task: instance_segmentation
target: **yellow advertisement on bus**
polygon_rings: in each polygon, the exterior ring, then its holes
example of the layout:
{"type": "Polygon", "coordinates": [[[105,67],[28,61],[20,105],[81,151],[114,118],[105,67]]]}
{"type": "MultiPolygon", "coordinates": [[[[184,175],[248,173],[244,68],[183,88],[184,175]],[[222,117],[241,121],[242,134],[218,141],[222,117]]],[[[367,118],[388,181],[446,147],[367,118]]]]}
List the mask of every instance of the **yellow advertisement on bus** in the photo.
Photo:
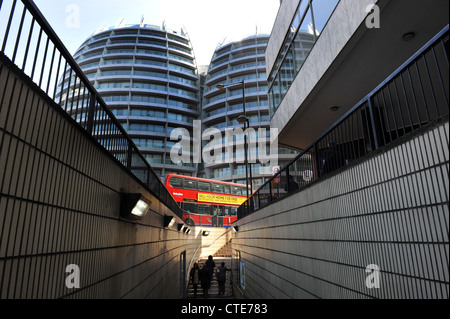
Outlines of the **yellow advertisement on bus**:
{"type": "Polygon", "coordinates": [[[237,205],[241,205],[246,199],[245,197],[229,196],[225,195],[213,194],[202,193],[198,193],[198,202],[205,202],[221,204],[237,205]]]}

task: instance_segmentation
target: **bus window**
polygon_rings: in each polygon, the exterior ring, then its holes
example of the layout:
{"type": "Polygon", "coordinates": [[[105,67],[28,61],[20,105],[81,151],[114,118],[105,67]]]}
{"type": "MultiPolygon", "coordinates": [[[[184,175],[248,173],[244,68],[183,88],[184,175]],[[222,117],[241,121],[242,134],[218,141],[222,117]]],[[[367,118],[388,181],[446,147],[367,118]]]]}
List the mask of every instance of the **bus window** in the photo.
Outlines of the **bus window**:
{"type": "Polygon", "coordinates": [[[224,185],[224,190],[225,194],[231,194],[230,185],[224,185]]]}
{"type": "Polygon", "coordinates": [[[184,179],[184,189],[195,190],[197,190],[197,182],[196,180],[188,179],[184,179]]]}
{"type": "Polygon", "coordinates": [[[231,214],[229,215],[233,216],[237,216],[237,209],[239,208],[235,207],[232,207],[231,210],[231,214]]]}
{"type": "Polygon", "coordinates": [[[213,210],[213,215],[216,216],[224,216],[225,207],[224,206],[214,205],[212,206],[213,210]]]}
{"type": "Polygon", "coordinates": [[[174,187],[175,188],[182,188],[182,179],[178,177],[171,177],[169,181],[170,186],[174,187]]]}
{"type": "Polygon", "coordinates": [[[224,185],[216,183],[213,183],[213,192],[218,193],[224,193],[224,185]]]}
{"type": "Polygon", "coordinates": [[[198,213],[200,214],[207,215],[211,215],[211,210],[209,205],[198,205],[198,213]]]}
{"type": "Polygon", "coordinates": [[[198,190],[201,191],[211,192],[211,186],[209,182],[199,181],[198,184],[198,190]]]}
{"type": "Polygon", "coordinates": [[[184,202],[183,205],[183,209],[190,213],[197,213],[197,205],[194,203],[188,203],[184,202]]]}
{"type": "Polygon", "coordinates": [[[220,206],[216,205],[213,205],[212,208],[213,212],[212,213],[213,216],[219,216],[220,214],[220,206]]]}
{"type": "Polygon", "coordinates": [[[224,209],[224,216],[229,216],[230,214],[230,208],[232,207],[225,206],[224,209]]]}
{"type": "Polygon", "coordinates": [[[231,193],[234,195],[242,195],[242,192],[240,187],[236,186],[232,186],[231,189],[231,193]]]}

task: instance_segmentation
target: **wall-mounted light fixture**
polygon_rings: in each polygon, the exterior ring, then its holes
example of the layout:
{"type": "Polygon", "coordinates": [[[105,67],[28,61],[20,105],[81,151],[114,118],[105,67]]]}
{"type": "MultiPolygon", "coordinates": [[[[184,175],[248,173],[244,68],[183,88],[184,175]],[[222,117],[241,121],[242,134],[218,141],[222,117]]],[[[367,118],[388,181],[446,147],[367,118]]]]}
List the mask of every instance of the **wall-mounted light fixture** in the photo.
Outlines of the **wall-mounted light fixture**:
{"type": "Polygon", "coordinates": [[[171,216],[165,215],[164,217],[163,226],[164,228],[168,227],[172,227],[173,226],[175,222],[175,218],[171,216]]]}
{"type": "Polygon", "coordinates": [[[239,230],[239,226],[233,226],[233,230],[234,232],[238,232],[239,230]]]}
{"type": "Polygon", "coordinates": [[[415,33],[413,32],[409,32],[405,34],[402,37],[403,41],[407,41],[406,42],[413,40],[415,37],[415,33]]]}
{"type": "Polygon", "coordinates": [[[202,235],[206,237],[207,236],[211,233],[208,231],[204,231],[203,230],[202,235]]]}
{"type": "Polygon", "coordinates": [[[332,106],[331,108],[330,106],[330,110],[333,112],[337,112],[340,108],[339,106],[332,106]]]}
{"type": "Polygon", "coordinates": [[[180,231],[183,229],[184,225],[185,224],[178,224],[177,226],[177,230],[180,231]]]}
{"type": "Polygon", "coordinates": [[[136,220],[141,219],[147,214],[150,209],[151,202],[145,198],[139,193],[121,193],[120,213],[121,217],[132,220],[136,220]]]}

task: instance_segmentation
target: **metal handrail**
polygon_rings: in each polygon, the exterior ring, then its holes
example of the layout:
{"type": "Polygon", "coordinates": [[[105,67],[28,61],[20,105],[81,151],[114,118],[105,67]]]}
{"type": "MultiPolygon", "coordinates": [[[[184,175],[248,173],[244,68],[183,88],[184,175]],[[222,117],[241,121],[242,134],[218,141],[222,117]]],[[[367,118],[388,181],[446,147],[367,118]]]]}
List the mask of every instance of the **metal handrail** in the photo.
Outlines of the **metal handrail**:
{"type": "MultiPolygon", "coordinates": [[[[139,160],[139,164],[143,167],[146,173],[143,180],[134,175],[138,180],[146,186],[151,193],[181,218],[184,212],[177,204],[170,193],[155,173],[150,165],[96,90],[38,8],[32,0],[20,0],[23,4],[23,9],[16,34],[12,34],[12,21],[19,9],[18,0],[12,0],[11,8],[3,36],[0,40],[2,54],[9,57],[12,62],[17,64],[18,57],[23,53],[23,59],[22,66],[17,65],[48,96],[76,121],[78,115],[83,119],[83,111],[87,111],[86,118],[73,124],[81,126],[96,139],[99,144],[107,150],[127,169],[131,172],[133,160],[139,160]],[[27,33],[24,27],[27,13],[31,15],[31,22],[27,33]],[[18,51],[22,39],[27,39],[25,52],[18,51]],[[37,36],[37,42],[33,43],[32,38],[37,36]],[[65,89],[67,98],[62,99],[65,89]],[[40,75],[36,72],[40,66],[40,75]],[[85,100],[89,101],[87,105],[83,104],[85,100]],[[67,88],[63,85],[68,80],[67,88]],[[28,65],[32,62],[31,71],[28,65]],[[10,50],[10,56],[5,52],[10,50]],[[34,52],[34,57],[28,55],[34,52]],[[53,90],[53,97],[49,96],[53,90]],[[100,123],[102,127],[95,127],[100,123]],[[36,23],[40,28],[35,28],[36,23]],[[41,50],[44,43],[45,49],[41,50]],[[70,81],[74,78],[73,85],[70,81]],[[61,69],[65,70],[60,74],[61,69]],[[11,37],[15,35],[15,39],[11,37]]],[[[0,12],[6,8],[5,1],[0,1],[0,12]]]]}
{"type": "MultiPolygon", "coordinates": [[[[369,149],[362,150],[358,149],[359,155],[352,158],[353,161],[371,153],[383,146],[391,143],[400,137],[414,131],[432,121],[448,116],[449,108],[447,90],[445,90],[442,72],[447,72],[447,79],[449,61],[444,43],[444,37],[448,42],[449,25],[447,25],[385,80],[345,114],[335,123],[277,173],[254,192],[251,197],[238,208],[238,220],[283,198],[290,196],[307,187],[312,183],[340,168],[349,164],[349,161],[337,166],[331,171],[321,172],[320,154],[327,149],[323,142],[332,142],[331,135],[337,137],[348,144],[353,141],[353,127],[351,127],[351,134],[345,134],[348,129],[342,126],[354,126],[354,120],[367,127],[360,127],[364,132],[362,138],[369,145],[369,149]],[[403,123],[403,115],[400,123],[396,123],[395,127],[390,126],[388,117],[392,116],[396,122],[395,115],[382,114],[380,107],[388,107],[384,99],[397,99],[399,104],[402,98],[406,100],[407,113],[411,112],[406,91],[412,88],[416,114],[419,120],[416,124],[408,113],[410,123],[403,123]],[[301,161],[308,161],[313,174],[310,180],[300,187],[293,189],[291,181],[297,182],[296,176],[291,176],[292,171],[299,172],[293,167],[301,161]],[[438,105],[435,94],[426,57],[428,53],[436,68],[434,72],[438,75],[435,81],[439,83],[441,87],[435,90],[441,90],[442,105],[438,105]],[[433,95],[436,110],[428,110],[432,107],[427,104],[422,81],[429,81],[433,95]],[[274,195],[274,188],[281,189],[273,182],[277,182],[284,177],[286,184],[286,193],[281,195],[274,195]],[[426,119],[421,119],[416,93],[423,98],[427,115],[426,119]],[[394,87],[395,91],[403,90],[404,97],[398,96],[392,96],[386,97],[384,91],[391,90],[390,86],[394,87]],[[437,60],[437,49],[439,49],[446,63],[441,69],[437,60]],[[423,79],[418,64],[421,60],[423,65],[424,73],[428,79],[423,79]],[[415,92],[417,84],[413,84],[412,75],[419,79],[418,92],[415,92]],[[403,72],[407,73],[409,83],[403,79],[403,72]],[[262,196],[267,201],[267,205],[261,205],[262,196]],[[400,85],[397,86],[396,80],[400,81],[400,85]],[[395,134],[390,131],[396,130],[395,134]],[[347,123],[351,120],[351,124],[347,123]]],[[[342,143],[341,148],[350,147],[342,143]]],[[[338,145],[336,149],[342,152],[338,145]]],[[[399,110],[402,105],[398,105],[399,110]]]]}

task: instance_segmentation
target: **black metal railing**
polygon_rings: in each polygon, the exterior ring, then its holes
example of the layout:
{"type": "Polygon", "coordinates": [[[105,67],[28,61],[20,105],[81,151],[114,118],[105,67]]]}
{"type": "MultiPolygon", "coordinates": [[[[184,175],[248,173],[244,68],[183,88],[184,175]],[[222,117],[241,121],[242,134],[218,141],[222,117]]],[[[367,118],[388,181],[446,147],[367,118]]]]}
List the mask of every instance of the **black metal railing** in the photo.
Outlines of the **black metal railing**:
{"type": "Polygon", "coordinates": [[[183,212],[163,184],[122,126],[115,117],[49,24],[32,0],[12,0],[6,1],[0,0],[0,40],[1,52],[20,68],[44,92],[57,104],[75,121],[87,131],[125,167],[130,170],[137,167],[140,173],[138,179],[149,188],[152,193],[181,218],[183,212]]]}
{"type": "Polygon", "coordinates": [[[308,147],[278,173],[263,185],[244,203],[238,208],[238,218],[242,218],[268,205],[293,194],[329,174],[369,154],[430,123],[448,115],[449,111],[449,29],[448,25],[433,38],[381,84],[308,147]]]}

